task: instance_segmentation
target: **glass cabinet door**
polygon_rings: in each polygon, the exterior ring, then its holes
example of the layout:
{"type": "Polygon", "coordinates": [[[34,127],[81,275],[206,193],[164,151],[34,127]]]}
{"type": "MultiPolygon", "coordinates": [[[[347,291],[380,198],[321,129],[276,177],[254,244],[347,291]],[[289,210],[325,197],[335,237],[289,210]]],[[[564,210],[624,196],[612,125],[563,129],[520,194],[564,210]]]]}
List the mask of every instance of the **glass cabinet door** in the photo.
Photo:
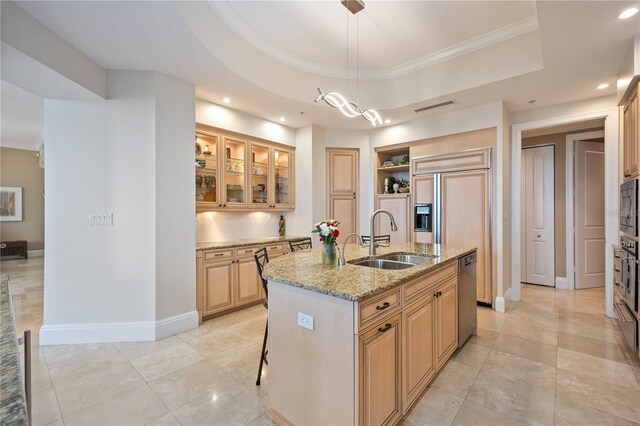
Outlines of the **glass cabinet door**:
{"type": "Polygon", "coordinates": [[[251,144],[251,151],[251,205],[260,208],[267,208],[269,201],[269,147],[255,144],[251,144]]]}
{"type": "Polygon", "coordinates": [[[275,185],[274,192],[274,205],[288,207],[290,203],[289,193],[290,187],[291,168],[290,167],[290,155],[289,151],[275,148],[273,150],[274,176],[275,185]]]}
{"type": "Polygon", "coordinates": [[[246,141],[229,138],[224,138],[224,151],[220,154],[225,156],[225,198],[223,202],[223,207],[242,206],[246,205],[246,193],[245,189],[246,181],[246,141]]]}
{"type": "Polygon", "coordinates": [[[197,133],[195,144],[195,190],[196,203],[201,206],[209,206],[213,207],[218,205],[217,181],[218,175],[218,158],[217,153],[219,138],[217,135],[213,135],[197,133]]]}

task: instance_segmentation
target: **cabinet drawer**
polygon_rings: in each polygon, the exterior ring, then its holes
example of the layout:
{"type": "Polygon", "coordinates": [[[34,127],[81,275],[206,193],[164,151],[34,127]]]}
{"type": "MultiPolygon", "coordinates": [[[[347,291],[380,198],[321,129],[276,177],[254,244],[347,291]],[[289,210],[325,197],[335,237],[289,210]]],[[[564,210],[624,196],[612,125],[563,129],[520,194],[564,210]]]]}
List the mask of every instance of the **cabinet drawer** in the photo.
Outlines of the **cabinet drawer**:
{"type": "Polygon", "coordinates": [[[240,258],[243,257],[254,256],[257,251],[261,248],[258,244],[254,246],[249,246],[239,247],[235,249],[235,253],[236,257],[240,258]]]}
{"type": "Polygon", "coordinates": [[[362,329],[387,313],[393,311],[400,306],[400,286],[388,292],[384,293],[369,300],[364,301],[360,306],[359,312],[360,320],[359,318],[360,329],[362,329]]]}
{"type": "Polygon", "coordinates": [[[277,243],[279,244],[271,244],[265,245],[265,249],[266,248],[270,256],[271,254],[272,253],[278,253],[280,254],[285,252],[285,245],[281,243],[277,243]]]}
{"type": "Polygon", "coordinates": [[[207,262],[225,260],[233,258],[233,249],[227,250],[215,250],[203,251],[203,262],[207,262]]]}
{"type": "Polygon", "coordinates": [[[457,262],[452,262],[451,264],[444,266],[429,274],[414,281],[412,281],[403,285],[403,301],[405,305],[425,294],[430,288],[452,277],[457,275],[457,262]]]}

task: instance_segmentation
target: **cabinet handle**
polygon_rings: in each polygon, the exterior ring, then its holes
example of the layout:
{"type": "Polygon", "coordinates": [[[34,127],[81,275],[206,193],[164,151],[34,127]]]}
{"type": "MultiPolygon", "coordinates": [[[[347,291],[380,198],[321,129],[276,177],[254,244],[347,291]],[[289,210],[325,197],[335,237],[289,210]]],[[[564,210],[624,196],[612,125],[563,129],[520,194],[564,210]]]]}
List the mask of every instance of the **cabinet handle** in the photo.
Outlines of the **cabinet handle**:
{"type": "Polygon", "coordinates": [[[254,251],[251,249],[247,250],[245,250],[245,253],[250,253],[254,251]]]}
{"type": "Polygon", "coordinates": [[[392,328],[392,324],[388,323],[386,323],[384,328],[382,327],[378,328],[378,331],[381,333],[385,332],[391,328],[392,328]]]}
{"type": "Polygon", "coordinates": [[[214,255],[215,257],[224,256],[224,253],[219,253],[214,255]]]}
{"type": "Polygon", "coordinates": [[[376,310],[381,311],[387,309],[390,305],[390,303],[389,302],[385,302],[380,306],[381,305],[376,306],[376,310]]]}

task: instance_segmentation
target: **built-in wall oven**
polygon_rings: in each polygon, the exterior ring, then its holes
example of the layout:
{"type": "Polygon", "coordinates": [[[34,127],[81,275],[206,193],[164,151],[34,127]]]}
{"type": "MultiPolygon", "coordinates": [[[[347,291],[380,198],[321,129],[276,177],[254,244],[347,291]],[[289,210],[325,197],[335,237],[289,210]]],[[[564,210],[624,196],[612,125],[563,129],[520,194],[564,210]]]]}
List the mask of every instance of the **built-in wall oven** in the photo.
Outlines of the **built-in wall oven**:
{"type": "Polygon", "coordinates": [[[620,188],[620,247],[616,252],[614,266],[614,282],[616,291],[614,291],[614,310],[618,319],[618,323],[630,347],[637,353],[638,349],[638,311],[638,272],[640,264],[638,257],[638,179],[633,179],[622,184],[620,188]]]}

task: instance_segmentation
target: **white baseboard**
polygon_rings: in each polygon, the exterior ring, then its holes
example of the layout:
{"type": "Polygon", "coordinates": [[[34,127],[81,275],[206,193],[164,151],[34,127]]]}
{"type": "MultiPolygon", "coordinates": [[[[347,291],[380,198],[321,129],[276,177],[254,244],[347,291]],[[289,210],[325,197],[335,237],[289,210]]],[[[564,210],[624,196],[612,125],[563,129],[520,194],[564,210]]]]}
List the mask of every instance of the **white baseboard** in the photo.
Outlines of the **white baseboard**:
{"type": "Polygon", "coordinates": [[[155,326],[156,330],[155,336],[155,340],[161,339],[186,331],[197,328],[199,324],[199,318],[197,310],[193,310],[193,311],[171,317],[157,321],[155,326]]]}
{"type": "Polygon", "coordinates": [[[555,279],[555,283],[556,289],[564,289],[568,290],[572,288],[569,287],[569,283],[566,277],[556,277],[555,279]]]}
{"type": "Polygon", "coordinates": [[[507,290],[502,297],[496,297],[495,300],[495,310],[500,313],[505,313],[507,310],[511,302],[510,293],[511,295],[511,288],[508,288],[507,290]]]}
{"type": "Polygon", "coordinates": [[[39,334],[39,344],[43,346],[48,345],[121,342],[150,341],[157,340],[198,327],[198,315],[196,310],[157,321],[93,323],[42,325],[39,334]]]}
{"type": "Polygon", "coordinates": [[[44,253],[44,249],[39,249],[41,250],[29,250],[27,251],[28,257],[29,258],[44,257],[45,251],[44,253]]]}

